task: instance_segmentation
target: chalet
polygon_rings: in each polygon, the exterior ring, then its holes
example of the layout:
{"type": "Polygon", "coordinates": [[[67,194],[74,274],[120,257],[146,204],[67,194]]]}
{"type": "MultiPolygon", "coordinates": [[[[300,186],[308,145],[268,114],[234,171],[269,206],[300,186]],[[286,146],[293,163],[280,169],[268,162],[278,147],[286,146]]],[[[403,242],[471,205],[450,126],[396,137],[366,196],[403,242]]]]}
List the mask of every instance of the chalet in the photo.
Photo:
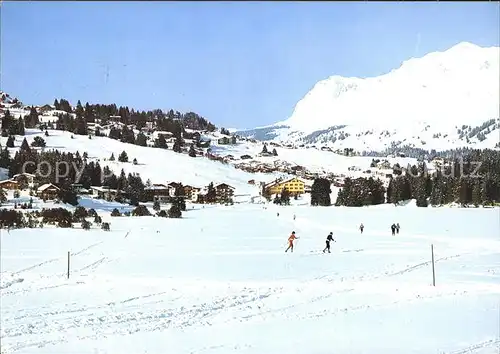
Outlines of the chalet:
{"type": "Polygon", "coordinates": [[[152,138],[155,140],[159,138],[161,137],[159,136],[163,136],[166,140],[172,138],[174,134],[168,131],[154,131],[152,135],[152,138]]]}
{"type": "Polygon", "coordinates": [[[146,200],[147,201],[152,201],[157,200],[161,202],[168,202],[170,197],[170,192],[171,188],[163,184],[152,184],[151,186],[147,187],[144,188],[144,192],[146,200]]]}
{"type": "Polygon", "coordinates": [[[188,133],[186,132],[184,136],[185,138],[190,139],[194,141],[199,141],[201,139],[201,135],[198,131],[194,131],[196,132],[188,133]]]}
{"type": "Polygon", "coordinates": [[[59,194],[60,188],[55,185],[51,183],[47,183],[49,184],[44,184],[37,189],[36,194],[38,197],[44,200],[48,200],[57,199],[59,194]]]}
{"type": "Polygon", "coordinates": [[[22,174],[17,174],[13,176],[12,180],[16,181],[17,182],[22,186],[25,185],[23,186],[33,187],[35,183],[36,177],[36,175],[28,173],[20,173],[22,174]]]}
{"type": "Polygon", "coordinates": [[[235,136],[230,137],[226,136],[220,137],[217,141],[219,145],[227,145],[231,144],[233,145],[237,143],[236,138],[235,136]]]}
{"type": "Polygon", "coordinates": [[[39,112],[39,113],[44,114],[52,110],[54,110],[54,107],[53,107],[48,104],[46,104],[38,108],[39,112]]]}
{"type": "Polygon", "coordinates": [[[391,165],[389,161],[385,160],[383,161],[378,163],[377,166],[380,169],[390,169],[391,167],[391,165]]]}
{"type": "Polygon", "coordinates": [[[251,180],[250,181],[249,179],[248,184],[255,185],[255,180],[253,179],[251,180]]]}
{"type": "Polygon", "coordinates": [[[175,182],[171,182],[167,184],[167,187],[170,187],[168,188],[174,192],[170,192],[172,193],[175,192],[175,189],[181,187],[182,185],[181,183],[175,182]]]}
{"type": "Polygon", "coordinates": [[[90,122],[87,123],[88,129],[88,134],[91,135],[97,135],[97,132],[101,133],[102,128],[99,124],[90,122]]]}
{"type": "Polygon", "coordinates": [[[8,180],[6,180],[0,181],[0,188],[10,190],[15,190],[19,189],[19,184],[17,181],[10,179],[8,180]]]}
{"type": "Polygon", "coordinates": [[[229,154],[230,155],[227,155],[223,157],[223,161],[225,161],[226,162],[235,160],[235,157],[233,155],[229,154]]]}
{"type": "Polygon", "coordinates": [[[333,185],[336,187],[344,187],[344,180],[342,179],[336,179],[333,181],[333,185]]]}
{"type": "Polygon", "coordinates": [[[225,202],[232,201],[232,196],[233,198],[235,188],[225,183],[222,183],[215,186],[216,194],[216,198],[217,202],[221,202],[221,203],[225,202]]]}
{"type": "Polygon", "coordinates": [[[204,203],[206,195],[207,195],[207,189],[205,188],[201,189],[200,187],[199,189],[193,190],[192,189],[190,201],[191,200],[194,203],[204,203]]]}
{"type": "Polygon", "coordinates": [[[305,171],[305,168],[303,166],[297,165],[296,166],[292,166],[291,169],[293,171],[297,172],[301,171],[305,171]]]}
{"type": "Polygon", "coordinates": [[[264,185],[264,188],[268,194],[272,195],[281,193],[283,189],[286,189],[290,194],[295,195],[300,195],[305,193],[305,182],[300,179],[296,177],[287,180],[281,181],[275,181],[264,185]]]}
{"type": "Polygon", "coordinates": [[[197,145],[200,148],[209,148],[211,143],[211,140],[207,138],[202,137],[198,140],[197,145]]]}
{"type": "Polygon", "coordinates": [[[91,186],[91,195],[96,198],[98,199],[113,200],[117,197],[119,191],[120,195],[125,196],[124,192],[109,188],[105,186],[101,187],[93,186],[91,186]]]}
{"type": "Polygon", "coordinates": [[[243,155],[239,158],[243,160],[248,159],[252,159],[252,156],[251,156],[247,154],[243,155]]]}
{"type": "Polygon", "coordinates": [[[184,185],[186,186],[183,186],[184,190],[184,194],[186,199],[192,200],[193,194],[195,194],[201,191],[201,188],[196,187],[188,185],[184,185]]]}

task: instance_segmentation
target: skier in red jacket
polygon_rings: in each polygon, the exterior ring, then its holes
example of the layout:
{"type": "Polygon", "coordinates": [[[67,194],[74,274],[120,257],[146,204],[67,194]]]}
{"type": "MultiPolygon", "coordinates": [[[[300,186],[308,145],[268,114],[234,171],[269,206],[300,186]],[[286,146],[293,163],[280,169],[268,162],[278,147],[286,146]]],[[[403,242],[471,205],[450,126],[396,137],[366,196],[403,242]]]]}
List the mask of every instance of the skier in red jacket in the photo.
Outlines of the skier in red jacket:
{"type": "Polygon", "coordinates": [[[287,249],[285,250],[285,254],[290,248],[291,252],[293,252],[294,245],[293,242],[295,239],[299,239],[297,238],[299,237],[295,236],[295,231],[292,231],[292,233],[288,239],[289,245],[287,249]]]}

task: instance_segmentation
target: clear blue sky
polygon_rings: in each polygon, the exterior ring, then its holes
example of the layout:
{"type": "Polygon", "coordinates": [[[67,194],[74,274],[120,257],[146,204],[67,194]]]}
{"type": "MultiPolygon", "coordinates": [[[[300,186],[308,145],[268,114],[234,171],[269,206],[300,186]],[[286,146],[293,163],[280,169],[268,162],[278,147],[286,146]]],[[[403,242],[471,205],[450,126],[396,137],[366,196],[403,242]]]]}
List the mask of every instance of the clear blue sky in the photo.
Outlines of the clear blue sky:
{"type": "Polygon", "coordinates": [[[374,3],[296,2],[292,3],[266,2],[209,2],[205,3],[155,2],[3,2],[1,6],[1,88],[28,104],[52,103],[55,98],[67,98],[71,102],[114,103],[139,109],[172,108],[183,112],[192,110],[223,127],[249,128],[273,123],[289,117],[295,105],[318,81],[333,75],[366,77],[379,75],[399,66],[404,60],[438,50],[444,50],[462,41],[467,41],[483,46],[499,45],[499,4],[486,2],[442,3],[374,3]]]}

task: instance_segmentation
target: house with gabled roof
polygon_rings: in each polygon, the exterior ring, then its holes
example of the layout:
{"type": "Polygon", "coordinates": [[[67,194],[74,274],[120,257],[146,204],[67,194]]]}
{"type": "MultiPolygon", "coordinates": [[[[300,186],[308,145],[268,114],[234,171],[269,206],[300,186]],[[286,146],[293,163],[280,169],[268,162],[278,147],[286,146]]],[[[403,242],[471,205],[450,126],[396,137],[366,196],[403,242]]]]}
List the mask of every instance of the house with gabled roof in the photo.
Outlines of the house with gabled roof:
{"type": "Polygon", "coordinates": [[[38,197],[44,200],[50,200],[57,199],[59,195],[60,189],[60,188],[55,185],[51,183],[47,183],[42,185],[37,189],[36,194],[38,197]]]}

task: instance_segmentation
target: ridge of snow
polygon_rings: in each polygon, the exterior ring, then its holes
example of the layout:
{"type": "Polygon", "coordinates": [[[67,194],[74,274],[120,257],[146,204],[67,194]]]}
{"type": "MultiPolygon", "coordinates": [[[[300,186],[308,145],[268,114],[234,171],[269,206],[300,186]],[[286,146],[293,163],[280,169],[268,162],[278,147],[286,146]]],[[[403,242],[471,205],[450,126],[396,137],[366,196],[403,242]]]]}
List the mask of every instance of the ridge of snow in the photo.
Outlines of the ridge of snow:
{"type": "Polygon", "coordinates": [[[288,125],[292,129],[308,133],[335,125],[344,124],[363,126],[404,126],[408,124],[425,122],[441,126],[449,121],[455,124],[464,124],[499,117],[499,47],[482,48],[469,43],[462,43],[444,52],[435,52],[418,59],[414,58],[405,61],[399,68],[378,77],[362,78],[351,77],[347,78],[336,75],[320,81],[298,102],[290,118],[274,125],[288,125]]]}

